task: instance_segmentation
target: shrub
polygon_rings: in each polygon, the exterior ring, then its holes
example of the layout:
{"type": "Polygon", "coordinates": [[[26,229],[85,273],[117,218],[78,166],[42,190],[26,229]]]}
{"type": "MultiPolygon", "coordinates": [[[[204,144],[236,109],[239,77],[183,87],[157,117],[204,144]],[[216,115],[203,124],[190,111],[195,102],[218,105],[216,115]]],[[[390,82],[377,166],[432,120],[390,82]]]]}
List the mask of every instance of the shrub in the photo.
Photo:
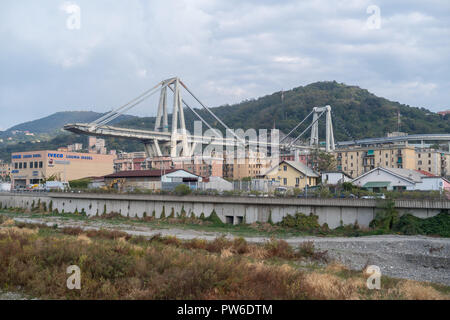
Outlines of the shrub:
{"type": "Polygon", "coordinates": [[[269,255],[269,257],[277,257],[287,259],[291,259],[296,256],[295,255],[293,248],[285,241],[283,240],[271,238],[270,240],[266,242],[264,246],[267,251],[269,255]]]}
{"type": "Polygon", "coordinates": [[[371,221],[369,225],[373,228],[377,228],[385,230],[391,230],[394,225],[398,222],[399,216],[398,212],[395,207],[395,202],[390,199],[388,200],[379,202],[377,205],[378,211],[376,214],[375,218],[371,221]]]}
{"type": "Polygon", "coordinates": [[[227,239],[225,235],[221,235],[223,236],[218,237],[214,240],[212,242],[208,242],[206,249],[207,250],[211,252],[220,253],[223,249],[231,247],[231,242],[227,239]]]}
{"type": "Polygon", "coordinates": [[[79,235],[84,232],[82,228],[76,227],[65,227],[60,231],[63,233],[69,235],[79,235]]]}
{"type": "Polygon", "coordinates": [[[410,235],[416,234],[439,235],[439,236],[450,237],[450,214],[442,212],[437,215],[429,218],[424,218],[424,219],[416,217],[410,214],[406,214],[400,217],[397,223],[393,227],[392,229],[399,232],[410,235]]]}
{"type": "Polygon", "coordinates": [[[313,241],[304,241],[306,242],[302,242],[299,246],[299,254],[304,257],[311,257],[313,256],[315,252],[315,248],[314,243],[313,241]]]}
{"type": "Polygon", "coordinates": [[[180,184],[175,187],[174,191],[176,195],[184,196],[189,194],[191,193],[191,189],[187,185],[183,184],[180,184]]]}
{"type": "Polygon", "coordinates": [[[278,223],[281,226],[293,228],[303,231],[309,231],[318,230],[320,229],[320,225],[318,222],[318,216],[312,213],[308,216],[302,213],[296,213],[294,216],[290,215],[283,217],[282,221],[278,223]]]}
{"type": "Polygon", "coordinates": [[[233,241],[232,247],[234,252],[235,252],[238,254],[244,254],[248,252],[248,246],[247,241],[242,237],[238,237],[240,238],[235,238],[233,241]]]}
{"type": "Polygon", "coordinates": [[[216,225],[222,225],[224,224],[218,216],[214,209],[213,210],[208,218],[204,219],[207,221],[209,221],[216,225]]]}
{"type": "Polygon", "coordinates": [[[69,181],[70,188],[75,189],[87,189],[89,184],[91,180],[89,179],[77,179],[79,180],[75,180],[69,181]]]}

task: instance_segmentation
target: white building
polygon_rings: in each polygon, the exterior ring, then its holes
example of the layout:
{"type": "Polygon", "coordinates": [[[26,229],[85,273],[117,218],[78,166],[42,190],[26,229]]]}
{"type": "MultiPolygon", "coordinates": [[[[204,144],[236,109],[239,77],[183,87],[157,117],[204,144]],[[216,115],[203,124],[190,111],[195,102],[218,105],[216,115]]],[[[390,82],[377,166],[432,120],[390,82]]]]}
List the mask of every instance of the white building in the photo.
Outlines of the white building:
{"type": "Polygon", "coordinates": [[[387,168],[378,167],[365,173],[351,181],[355,185],[369,190],[375,192],[379,192],[383,190],[393,191],[410,190],[433,191],[437,191],[450,190],[450,185],[449,181],[442,177],[432,176],[424,174],[415,170],[392,168],[387,169],[387,168]]]}
{"type": "Polygon", "coordinates": [[[345,182],[349,182],[353,179],[345,173],[340,171],[330,171],[328,172],[322,172],[321,175],[321,180],[323,184],[332,185],[333,185],[341,184],[345,182]]]}
{"type": "Polygon", "coordinates": [[[441,191],[439,192],[445,191],[450,192],[450,181],[442,177],[434,176],[425,176],[427,177],[423,177],[421,182],[416,184],[416,190],[424,190],[441,191]]]}

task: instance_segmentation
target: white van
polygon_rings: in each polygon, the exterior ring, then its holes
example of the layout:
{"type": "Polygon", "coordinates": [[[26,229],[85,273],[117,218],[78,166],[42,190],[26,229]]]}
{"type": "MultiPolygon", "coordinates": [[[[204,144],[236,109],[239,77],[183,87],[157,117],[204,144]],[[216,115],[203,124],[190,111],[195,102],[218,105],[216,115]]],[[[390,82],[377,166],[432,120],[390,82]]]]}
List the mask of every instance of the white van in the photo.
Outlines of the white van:
{"type": "Polygon", "coordinates": [[[60,191],[64,191],[69,189],[70,188],[68,182],[52,181],[47,181],[45,184],[45,190],[48,191],[56,191],[54,190],[60,191]]]}

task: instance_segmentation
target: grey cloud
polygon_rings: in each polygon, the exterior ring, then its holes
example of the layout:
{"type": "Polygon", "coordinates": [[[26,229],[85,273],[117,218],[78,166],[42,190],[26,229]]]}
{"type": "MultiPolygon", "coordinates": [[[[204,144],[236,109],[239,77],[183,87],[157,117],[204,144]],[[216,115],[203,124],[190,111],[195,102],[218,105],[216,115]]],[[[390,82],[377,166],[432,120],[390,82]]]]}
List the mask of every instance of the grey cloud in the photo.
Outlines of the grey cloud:
{"type": "MultiPolygon", "coordinates": [[[[320,80],[333,80],[361,86],[379,95],[411,105],[427,107],[435,111],[448,107],[450,95],[449,65],[450,55],[450,4],[446,1],[376,1],[381,10],[381,30],[367,30],[365,23],[368,16],[365,8],[374,2],[365,0],[317,1],[212,1],[208,0],[182,1],[96,1],[80,0],[75,2],[81,7],[81,30],[72,31],[65,28],[67,14],[58,9],[64,1],[3,1],[0,13],[0,40],[3,45],[0,54],[0,127],[6,128],[16,123],[64,110],[79,109],[105,111],[130,99],[163,78],[179,75],[210,106],[231,103],[320,80]]],[[[135,111],[141,115],[153,115],[156,107],[149,102],[135,111]]]]}

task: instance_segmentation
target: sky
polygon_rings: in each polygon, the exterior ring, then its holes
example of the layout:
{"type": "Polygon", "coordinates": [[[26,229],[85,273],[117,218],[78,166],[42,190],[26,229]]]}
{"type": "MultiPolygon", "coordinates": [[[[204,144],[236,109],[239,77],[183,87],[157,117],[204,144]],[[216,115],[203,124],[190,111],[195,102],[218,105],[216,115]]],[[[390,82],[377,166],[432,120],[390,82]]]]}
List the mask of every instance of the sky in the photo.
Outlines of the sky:
{"type": "MultiPolygon", "coordinates": [[[[450,109],[450,1],[446,0],[370,0],[305,0],[299,1],[253,0],[127,0],[81,0],[73,1],[43,0],[2,0],[0,6],[0,131],[16,124],[46,116],[58,111],[89,110],[100,112],[108,111],[132,99],[161,80],[178,75],[208,107],[231,104],[318,81],[335,81],[364,88],[377,95],[406,104],[436,111],[450,109]]],[[[129,113],[143,116],[154,116],[157,106],[155,97],[129,113]]]]}

